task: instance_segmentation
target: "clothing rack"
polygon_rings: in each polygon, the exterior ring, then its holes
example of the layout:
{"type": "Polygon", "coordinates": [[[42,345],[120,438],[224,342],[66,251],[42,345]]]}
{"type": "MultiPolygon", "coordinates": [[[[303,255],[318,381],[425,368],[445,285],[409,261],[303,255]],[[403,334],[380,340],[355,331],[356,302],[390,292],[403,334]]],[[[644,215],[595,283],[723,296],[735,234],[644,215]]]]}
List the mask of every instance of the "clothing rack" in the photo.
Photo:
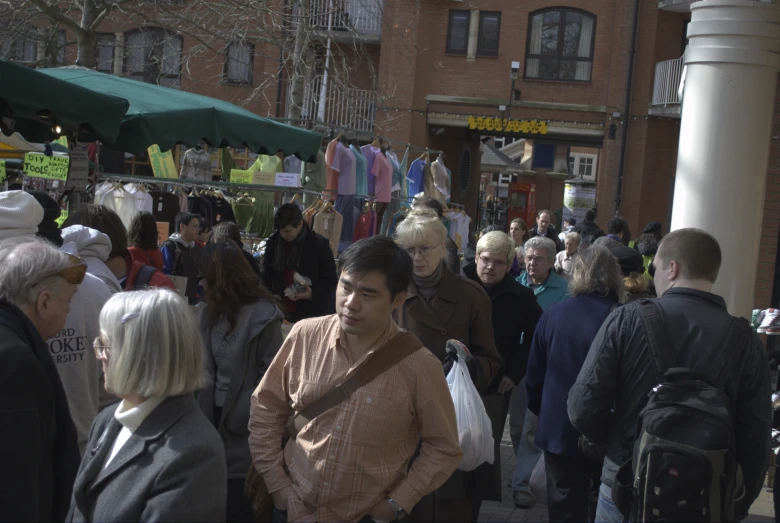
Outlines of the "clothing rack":
{"type": "Polygon", "coordinates": [[[304,191],[300,188],[283,186],[267,185],[243,184],[219,181],[180,180],[182,179],[162,178],[105,173],[100,173],[99,177],[100,181],[129,182],[140,183],[154,185],[170,185],[186,187],[219,188],[260,191],[269,191],[278,192],[291,191],[295,192],[304,191]]]}

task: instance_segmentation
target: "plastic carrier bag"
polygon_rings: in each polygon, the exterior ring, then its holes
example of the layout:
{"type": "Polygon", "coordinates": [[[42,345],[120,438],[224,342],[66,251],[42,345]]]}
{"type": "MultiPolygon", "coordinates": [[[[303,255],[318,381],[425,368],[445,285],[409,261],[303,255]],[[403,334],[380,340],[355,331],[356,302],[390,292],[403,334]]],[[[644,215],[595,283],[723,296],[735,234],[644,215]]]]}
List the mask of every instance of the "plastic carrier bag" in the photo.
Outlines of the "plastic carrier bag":
{"type": "Polygon", "coordinates": [[[473,357],[463,343],[456,340],[448,340],[447,345],[447,352],[456,352],[459,358],[453,365],[446,377],[454,405],[457,421],[459,442],[464,455],[458,469],[462,471],[472,471],[485,462],[492,464],[494,460],[494,443],[491,422],[487,414],[480,396],[470,377],[466,362],[473,357]]]}

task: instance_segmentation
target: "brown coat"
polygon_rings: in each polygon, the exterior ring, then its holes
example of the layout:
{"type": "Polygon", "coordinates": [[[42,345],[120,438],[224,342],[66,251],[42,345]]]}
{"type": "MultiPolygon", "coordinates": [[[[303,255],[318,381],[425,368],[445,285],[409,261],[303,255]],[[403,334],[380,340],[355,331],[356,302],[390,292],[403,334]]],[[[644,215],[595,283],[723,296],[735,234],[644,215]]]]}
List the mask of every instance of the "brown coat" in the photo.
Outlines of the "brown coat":
{"type": "Polygon", "coordinates": [[[414,282],[410,287],[406,301],[393,315],[399,327],[414,333],[433,354],[441,360],[445,357],[446,342],[451,339],[456,339],[464,343],[478,361],[479,367],[475,384],[480,393],[485,394],[490,384],[498,373],[502,360],[495,344],[492,323],[492,308],[490,300],[483,288],[474,282],[458,275],[445,268],[436,296],[427,304],[419,294],[414,282]]]}

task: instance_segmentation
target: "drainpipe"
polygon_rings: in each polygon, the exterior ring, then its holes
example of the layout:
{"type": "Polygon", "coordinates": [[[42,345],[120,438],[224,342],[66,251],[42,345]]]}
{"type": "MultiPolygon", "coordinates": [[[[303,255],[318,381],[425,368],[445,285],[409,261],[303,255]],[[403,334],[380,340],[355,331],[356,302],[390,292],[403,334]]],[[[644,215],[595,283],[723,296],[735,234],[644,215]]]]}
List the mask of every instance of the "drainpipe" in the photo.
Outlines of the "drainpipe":
{"type": "Polygon", "coordinates": [[[685,73],[671,230],[690,227],[702,228],[716,238],[722,250],[722,261],[713,292],[723,297],[731,314],[749,318],[753,305],[762,227],[775,98],[780,58],[780,4],[743,0],[710,0],[692,3],[692,19],[688,27],[689,44],[685,51],[685,73]]]}
{"type": "Polygon", "coordinates": [[[618,179],[615,200],[615,215],[617,215],[622,201],[622,189],[625,167],[625,158],[627,143],[627,138],[629,123],[629,119],[631,96],[631,92],[633,80],[633,73],[637,34],[638,30],[639,0],[634,0],[634,17],[632,33],[631,46],[629,57],[629,63],[625,102],[623,112],[624,123],[623,128],[621,150],[620,155],[618,179]]]}

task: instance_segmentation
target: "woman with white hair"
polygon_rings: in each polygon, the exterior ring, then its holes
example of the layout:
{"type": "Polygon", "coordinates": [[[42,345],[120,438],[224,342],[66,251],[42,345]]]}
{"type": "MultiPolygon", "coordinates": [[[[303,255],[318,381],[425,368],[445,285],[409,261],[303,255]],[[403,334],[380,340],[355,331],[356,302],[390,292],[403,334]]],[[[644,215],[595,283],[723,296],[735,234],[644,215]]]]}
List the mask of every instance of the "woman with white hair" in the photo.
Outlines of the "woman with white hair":
{"type": "Polygon", "coordinates": [[[589,494],[592,488],[592,478],[598,478],[602,464],[591,460],[582,453],[578,444],[580,435],[570,422],[567,412],[567,399],[599,329],[611,312],[624,297],[622,277],[618,263],[607,248],[593,244],[575,262],[569,288],[570,298],[551,305],[543,314],[537,326],[531,349],[526,377],[526,391],[529,410],[539,417],[534,444],[544,452],[548,514],[550,521],[563,522],[593,521],[594,506],[589,508],[589,494]]]}
{"type": "MultiPolygon", "coordinates": [[[[501,365],[501,358],[496,348],[491,321],[491,305],[488,296],[480,285],[452,272],[445,263],[447,231],[435,212],[427,208],[416,208],[398,225],[395,235],[396,242],[408,252],[413,262],[413,281],[404,304],[393,313],[398,326],[415,334],[431,352],[443,362],[445,375],[458,357],[446,353],[446,342],[451,339],[461,340],[474,357],[467,363],[472,380],[481,393],[487,393],[501,365]]],[[[409,518],[413,521],[471,521],[476,492],[472,473],[457,472],[437,491],[427,496],[414,508],[409,518]]]]}
{"type": "Polygon", "coordinates": [[[171,290],[157,289],[115,294],[106,304],[100,314],[100,336],[93,344],[95,352],[103,367],[106,390],[122,399],[116,408],[108,407],[99,414],[92,427],[88,446],[75,482],[72,501],[67,521],[77,522],[88,521],[195,521],[224,522],[225,516],[227,475],[224,446],[216,430],[199,409],[193,393],[206,385],[202,340],[195,318],[186,302],[171,290]]]}
{"type": "Polygon", "coordinates": [[[557,273],[567,281],[571,280],[574,262],[579,257],[578,250],[581,243],[581,238],[579,234],[575,232],[569,232],[564,237],[564,243],[565,249],[556,255],[555,269],[557,273]]]}

